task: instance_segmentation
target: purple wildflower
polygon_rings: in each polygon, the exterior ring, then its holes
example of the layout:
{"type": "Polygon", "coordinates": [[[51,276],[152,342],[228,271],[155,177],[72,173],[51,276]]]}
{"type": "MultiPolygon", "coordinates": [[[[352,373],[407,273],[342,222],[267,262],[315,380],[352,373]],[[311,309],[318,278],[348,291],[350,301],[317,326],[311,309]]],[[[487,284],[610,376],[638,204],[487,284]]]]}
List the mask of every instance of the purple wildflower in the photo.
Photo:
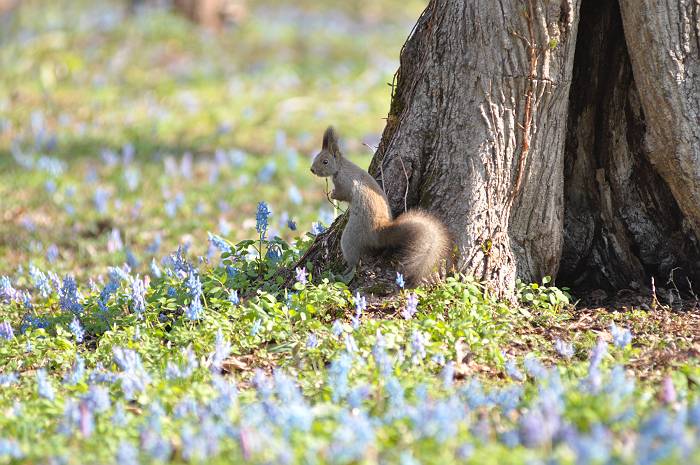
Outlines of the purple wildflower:
{"type": "Polygon", "coordinates": [[[675,388],[671,377],[666,376],[662,381],[660,396],[662,402],[667,405],[673,404],[677,401],[677,396],[675,388]]]}
{"type": "Polygon", "coordinates": [[[425,345],[427,341],[425,336],[422,332],[418,330],[414,330],[411,337],[411,343],[412,355],[411,360],[414,365],[418,363],[425,358],[426,352],[425,345]]]}
{"type": "Polygon", "coordinates": [[[314,349],[319,346],[318,339],[318,338],[315,333],[310,333],[308,337],[307,338],[306,344],[306,348],[310,349],[314,349]]]}
{"type": "Polygon", "coordinates": [[[298,266],[296,269],[296,279],[302,286],[306,286],[307,282],[307,272],[305,267],[300,268],[298,266]]]}
{"type": "Polygon", "coordinates": [[[119,445],[115,458],[118,465],[139,465],[139,456],[138,451],[130,442],[122,441],[119,445]]]}
{"type": "Polygon", "coordinates": [[[109,253],[113,253],[123,250],[124,246],[119,229],[113,228],[110,233],[108,238],[107,245],[107,249],[109,253]]]}
{"type": "Polygon", "coordinates": [[[16,300],[17,292],[12,285],[10,278],[6,276],[0,276],[0,300],[5,301],[3,302],[9,303],[12,301],[16,300]]]}
{"type": "Polygon", "coordinates": [[[5,321],[1,322],[0,323],[0,338],[3,339],[10,340],[14,337],[14,333],[12,327],[9,322],[5,321]]]}
{"type": "Polygon", "coordinates": [[[418,298],[415,293],[412,293],[408,296],[405,308],[401,312],[402,317],[407,320],[412,319],[416,312],[417,312],[418,298]]]}

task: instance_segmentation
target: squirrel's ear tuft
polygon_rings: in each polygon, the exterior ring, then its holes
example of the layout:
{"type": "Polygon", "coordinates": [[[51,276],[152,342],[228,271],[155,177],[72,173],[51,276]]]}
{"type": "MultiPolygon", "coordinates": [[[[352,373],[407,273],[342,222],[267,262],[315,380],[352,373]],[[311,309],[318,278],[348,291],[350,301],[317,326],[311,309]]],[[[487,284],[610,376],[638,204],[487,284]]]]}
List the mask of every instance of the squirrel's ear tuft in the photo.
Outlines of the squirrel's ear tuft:
{"type": "Polygon", "coordinates": [[[339,147],[338,137],[333,127],[329,126],[326,130],[323,137],[323,142],[322,149],[326,150],[335,156],[340,156],[341,154],[339,147]]]}

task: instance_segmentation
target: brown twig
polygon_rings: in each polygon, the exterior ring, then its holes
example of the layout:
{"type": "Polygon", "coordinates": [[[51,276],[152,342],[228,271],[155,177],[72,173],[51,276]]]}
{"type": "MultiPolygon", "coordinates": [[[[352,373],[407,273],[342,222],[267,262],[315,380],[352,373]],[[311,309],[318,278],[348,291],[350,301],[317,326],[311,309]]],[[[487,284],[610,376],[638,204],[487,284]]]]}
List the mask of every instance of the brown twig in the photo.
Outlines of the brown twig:
{"type": "Polygon", "coordinates": [[[516,176],[513,188],[507,202],[510,207],[519,193],[521,187],[525,164],[530,148],[530,136],[532,120],[533,104],[537,77],[536,74],[539,54],[537,46],[535,42],[535,35],[533,27],[534,9],[534,0],[527,0],[528,12],[526,16],[527,22],[529,39],[526,38],[514,31],[513,34],[524,42],[528,48],[529,64],[528,87],[525,96],[525,105],[522,125],[519,124],[523,132],[521,151],[518,160],[516,176]]]}

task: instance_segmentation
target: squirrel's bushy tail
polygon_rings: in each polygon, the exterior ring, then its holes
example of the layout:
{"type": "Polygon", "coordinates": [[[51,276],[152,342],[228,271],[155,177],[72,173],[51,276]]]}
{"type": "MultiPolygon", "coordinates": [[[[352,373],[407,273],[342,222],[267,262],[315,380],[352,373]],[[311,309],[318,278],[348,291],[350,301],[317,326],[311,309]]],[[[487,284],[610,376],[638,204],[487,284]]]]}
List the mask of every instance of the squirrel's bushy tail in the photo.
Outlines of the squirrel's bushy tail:
{"type": "Polygon", "coordinates": [[[443,223],[429,213],[419,209],[413,209],[404,213],[379,231],[379,242],[380,247],[396,251],[400,269],[410,286],[415,286],[439,276],[448,259],[450,251],[450,238],[447,230],[443,223]]]}

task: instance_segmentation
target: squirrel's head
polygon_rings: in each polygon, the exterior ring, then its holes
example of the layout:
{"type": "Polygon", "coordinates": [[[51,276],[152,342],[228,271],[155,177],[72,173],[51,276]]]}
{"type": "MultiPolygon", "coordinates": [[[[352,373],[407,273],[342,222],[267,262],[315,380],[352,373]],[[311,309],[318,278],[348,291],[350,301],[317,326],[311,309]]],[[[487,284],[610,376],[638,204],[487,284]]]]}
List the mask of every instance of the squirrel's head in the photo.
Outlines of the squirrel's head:
{"type": "Polygon", "coordinates": [[[323,138],[322,149],[314,158],[311,168],[312,173],[320,177],[326,177],[335,175],[339,170],[342,157],[339,147],[338,139],[337,135],[332,127],[328,127],[325,132],[323,138]]]}

